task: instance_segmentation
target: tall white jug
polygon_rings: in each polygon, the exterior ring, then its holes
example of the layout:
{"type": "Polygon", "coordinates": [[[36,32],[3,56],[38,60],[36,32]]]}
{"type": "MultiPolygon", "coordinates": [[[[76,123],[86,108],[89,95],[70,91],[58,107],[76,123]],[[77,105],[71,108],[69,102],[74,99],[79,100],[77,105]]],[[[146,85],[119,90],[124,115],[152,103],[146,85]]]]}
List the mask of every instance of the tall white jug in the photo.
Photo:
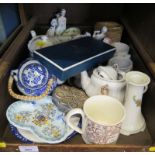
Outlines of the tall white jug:
{"type": "Polygon", "coordinates": [[[140,131],[144,131],[146,126],[144,118],[141,112],[141,106],[143,94],[147,91],[148,85],[150,83],[150,79],[149,76],[141,72],[137,71],[131,71],[126,74],[126,82],[127,82],[125,98],[125,104],[124,104],[126,111],[126,116],[122,124],[121,130],[121,134],[126,135],[134,134],[140,132],[140,131]]]}

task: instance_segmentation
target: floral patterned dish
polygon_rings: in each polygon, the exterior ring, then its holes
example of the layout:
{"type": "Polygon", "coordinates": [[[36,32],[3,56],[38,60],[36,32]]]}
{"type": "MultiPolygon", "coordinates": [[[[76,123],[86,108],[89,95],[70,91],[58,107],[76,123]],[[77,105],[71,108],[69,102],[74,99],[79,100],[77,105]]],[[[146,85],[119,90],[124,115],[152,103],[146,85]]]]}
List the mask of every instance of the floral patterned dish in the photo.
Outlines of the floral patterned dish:
{"type": "Polygon", "coordinates": [[[68,128],[69,128],[65,121],[65,114],[58,110],[58,109],[52,102],[52,96],[48,96],[44,98],[35,102],[21,101],[19,101],[15,102],[8,107],[6,114],[8,121],[14,126],[19,129],[23,129],[32,132],[37,138],[46,143],[59,143],[65,140],[69,135],[65,134],[68,132],[68,128]]]}
{"type": "MultiPolygon", "coordinates": [[[[33,142],[38,143],[46,143],[40,139],[31,132],[27,130],[19,129],[18,127],[18,129],[14,126],[11,124],[9,124],[10,130],[11,128],[11,133],[15,136],[21,141],[25,143],[35,143],[33,142]]],[[[73,130],[69,127],[67,127],[66,137],[68,137],[64,140],[67,140],[71,138],[77,134],[77,132],[73,130]]],[[[74,124],[78,126],[79,124],[80,126],[80,118],[78,117],[74,117],[70,118],[73,119],[70,121],[74,122],[74,124]]]]}

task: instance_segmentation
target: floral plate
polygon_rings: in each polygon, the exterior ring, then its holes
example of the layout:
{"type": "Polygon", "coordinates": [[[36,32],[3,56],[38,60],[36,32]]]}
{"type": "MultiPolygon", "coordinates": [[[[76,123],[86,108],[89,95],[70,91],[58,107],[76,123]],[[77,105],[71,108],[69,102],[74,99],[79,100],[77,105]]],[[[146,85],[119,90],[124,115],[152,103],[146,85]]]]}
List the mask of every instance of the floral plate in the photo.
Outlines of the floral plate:
{"type": "MultiPolygon", "coordinates": [[[[27,130],[19,129],[18,127],[18,129],[14,126],[11,124],[9,124],[10,130],[11,128],[11,133],[15,136],[21,141],[25,143],[35,143],[33,142],[38,143],[46,143],[40,139],[39,139],[31,132],[27,130]]],[[[68,133],[67,131],[66,136],[68,135],[68,137],[64,140],[67,140],[71,138],[77,134],[77,132],[68,127],[67,129],[68,133]]],[[[79,122],[80,118],[78,117],[73,117],[71,121],[74,122],[75,125],[80,126],[80,120],[79,122]]]]}
{"type": "Polygon", "coordinates": [[[65,115],[63,112],[59,111],[57,107],[52,103],[52,96],[48,96],[44,98],[35,102],[21,101],[19,101],[15,102],[8,107],[6,114],[9,123],[16,127],[16,128],[25,130],[29,131],[39,139],[43,142],[48,143],[54,144],[55,143],[59,143],[65,140],[71,134],[65,134],[68,133],[70,129],[66,123],[65,120],[65,115]]]}

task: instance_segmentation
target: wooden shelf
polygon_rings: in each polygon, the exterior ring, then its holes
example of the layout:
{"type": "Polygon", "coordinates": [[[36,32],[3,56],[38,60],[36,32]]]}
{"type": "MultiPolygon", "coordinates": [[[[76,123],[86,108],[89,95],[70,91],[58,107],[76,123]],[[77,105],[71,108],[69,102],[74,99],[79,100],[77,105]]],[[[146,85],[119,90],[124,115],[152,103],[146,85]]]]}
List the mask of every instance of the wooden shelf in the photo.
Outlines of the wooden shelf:
{"type": "Polygon", "coordinates": [[[147,129],[143,132],[129,136],[120,135],[118,140],[117,143],[118,144],[100,145],[95,145],[91,144],[91,148],[89,143],[89,145],[84,143],[81,137],[82,136],[78,134],[66,141],[62,143],[58,144],[36,144],[38,143],[27,144],[22,142],[13,135],[10,130],[9,126],[8,125],[3,136],[3,140],[6,144],[7,146],[7,151],[18,151],[18,146],[21,145],[25,146],[26,145],[32,146],[33,145],[38,146],[40,151],[87,151],[108,151],[106,150],[113,151],[111,150],[118,151],[122,151],[126,150],[131,151],[146,151],[151,144],[152,144],[152,140],[150,135],[147,129]]]}

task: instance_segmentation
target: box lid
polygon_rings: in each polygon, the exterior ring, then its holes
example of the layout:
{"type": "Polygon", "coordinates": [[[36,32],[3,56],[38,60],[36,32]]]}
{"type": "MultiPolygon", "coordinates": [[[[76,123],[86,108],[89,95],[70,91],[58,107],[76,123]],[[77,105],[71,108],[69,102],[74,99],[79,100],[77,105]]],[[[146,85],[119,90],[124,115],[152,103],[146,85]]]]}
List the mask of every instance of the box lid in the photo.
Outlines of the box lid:
{"type": "Polygon", "coordinates": [[[46,66],[51,70],[54,66],[56,68],[55,69],[59,70],[59,74],[58,72],[54,72],[52,73],[57,75],[56,76],[62,80],[70,77],[84,70],[86,70],[93,66],[99,59],[97,58],[100,58],[104,56],[103,62],[107,59],[109,59],[108,54],[111,54],[112,57],[114,50],[115,52],[115,48],[107,44],[103,43],[103,41],[95,40],[94,38],[90,37],[85,37],[83,38],[82,38],[70,41],[60,44],[40,49],[36,51],[34,51],[34,57],[40,60],[46,66]],[[62,76],[62,74],[66,74],[64,73],[68,71],[67,76],[62,76]],[[81,68],[76,70],[76,68],[80,68],[79,67],[81,68]],[[89,62],[89,66],[87,63],[89,62]],[[86,64],[88,65],[84,65],[84,64],[86,64]]]}

